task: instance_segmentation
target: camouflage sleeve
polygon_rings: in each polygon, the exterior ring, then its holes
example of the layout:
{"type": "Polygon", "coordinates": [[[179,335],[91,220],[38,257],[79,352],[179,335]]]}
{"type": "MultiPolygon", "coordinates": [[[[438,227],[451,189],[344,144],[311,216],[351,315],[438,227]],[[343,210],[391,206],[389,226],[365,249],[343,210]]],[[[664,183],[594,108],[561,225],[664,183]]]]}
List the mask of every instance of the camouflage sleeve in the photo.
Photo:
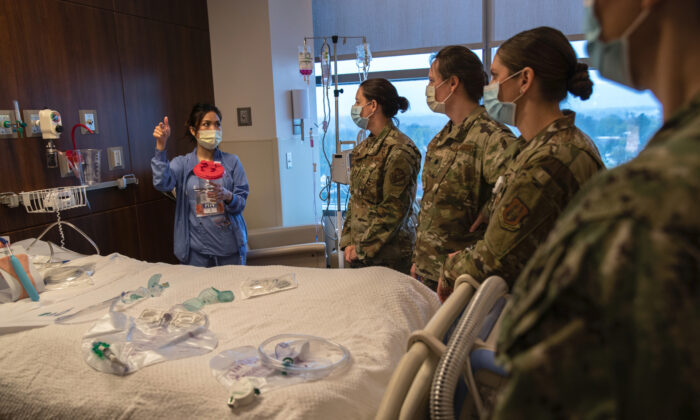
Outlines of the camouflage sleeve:
{"type": "Polygon", "coordinates": [[[537,246],[537,238],[544,238],[554,222],[561,209],[563,196],[556,185],[542,168],[542,161],[536,161],[520,171],[517,175],[506,187],[502,197],[498,200],[497,207],[491,217],[483,239],[444,262],[442,275],[446,286],[453,287],[455,279],[462,274],[469,274],[480,281],[491,275],[501,275],[511,285],[537,246]]]}
{"type": "Polygon", "coordinates": [[[344,250],[347,246],[352,245],[352,239],[351,223],[352,219],[351,206],[352,205],[348,204],[345,217],[341,234],[341,239],[339,245],[340,250],[344,250]]]}
{"type": "Polygon", "coordinates": [[[700,245],[695,234],[679,229],[674,221],[652,229],[649,222],[619,217],[575,225],[575,233],[541,247],[516,283],[511,307],[504,316],[499,344],[499,360],[510,368],[511,376],[497,403],[494,419],[548,418],[555,414],[562,418],[697,418],[700,414],[700,379],[697,374],[700,364],[700,304],[700,263],[700,245]]]}
{"type": "Polygon", "coordinates": [[[368,215],[369,225],[366,231],[361,236],[356,249],[357,254],[360,259],[371,258],[377,254],[382,247],[396,232],[411,208],[412,204],[417,172],[416,158],[412,151],[399,147],[395,147],[388,156],[382,183],[382,198],[378,205],[372,207],[368,215]]]}
{"type": "Polygon", "coordinates": [[[482,175],[485,181],[490,185],[494,185],[499,177],[504,174],[508,162],[513,155],[505,152],[510,149],[508,146],[516,140],[511,133],[506,131],[496,130],[487,138],[484,147],[482,161],[482,175]]]}

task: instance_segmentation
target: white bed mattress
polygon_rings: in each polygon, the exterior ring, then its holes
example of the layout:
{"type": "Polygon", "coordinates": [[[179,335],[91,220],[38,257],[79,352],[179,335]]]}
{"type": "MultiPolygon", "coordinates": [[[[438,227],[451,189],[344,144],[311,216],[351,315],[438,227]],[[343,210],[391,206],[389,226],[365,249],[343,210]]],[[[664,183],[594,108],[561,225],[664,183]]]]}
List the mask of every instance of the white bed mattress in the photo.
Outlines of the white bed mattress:
{"type": "Polygon", "coordinates": [[[439,307],[436,295],[417,281],[390,269],[331,270],[276,266],[258,267],[231,266],[208,269],[144,262],[114,254],[108,257],[90,256],[75,262],[98,262],[94,285],[87,289],[44,292],[39,303],[23,301],[0,306],[0,332],[23,326],[50,324],[43,327],[0,335],[0,418],[38,418],[53,417],[77,419],[88,418],[254,418],[357,419],[373,417],[392,372],[403,354],[409,333],[423,327],[439,307]],[[166,308],[195,296],[206,287],[233,291],[237,298],[231,303],[210,305],[203,308],[210,318],[210,328],[219,338],[218,348],[206,355],[148,366],[128,376],[120,377],[95,371],[83,360],[80,349],[81,338],[92,323],[77,325],[54,325],[51,315],[38,315],[83,307],[145,285],[149,277],[159,272],[170,285],[163,295],[141,304],[166,308]],[[255,404],[232,411],[225,403],[229,392],[211,375],[209,360],[223,350],[246,345],[256,346],[267,338],[282,333],[301,333],[325,337],[346,346],[351,352],[352,362],[347,370],[318,381],[291,386],[262,395],[255,404]],[[239,285],[244,279],[288,273],[295,272],[300,287],[289,291],[241,301],[239,285]]]}

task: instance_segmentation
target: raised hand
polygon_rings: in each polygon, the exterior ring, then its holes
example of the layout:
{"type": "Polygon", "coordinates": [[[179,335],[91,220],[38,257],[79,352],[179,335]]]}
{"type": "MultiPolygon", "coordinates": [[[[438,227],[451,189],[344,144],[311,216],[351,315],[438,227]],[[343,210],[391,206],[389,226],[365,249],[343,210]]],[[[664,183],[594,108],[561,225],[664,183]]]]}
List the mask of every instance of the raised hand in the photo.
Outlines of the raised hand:
{"type": "Polygon", "coordinates": [[[156,148],[161,151],[165,149],[167,141],[170,135],[171,131],[168,120],[168,116],[165,116],[163,121],[158,124],[154,129],[153,136],[156,140],[156,148]]]}

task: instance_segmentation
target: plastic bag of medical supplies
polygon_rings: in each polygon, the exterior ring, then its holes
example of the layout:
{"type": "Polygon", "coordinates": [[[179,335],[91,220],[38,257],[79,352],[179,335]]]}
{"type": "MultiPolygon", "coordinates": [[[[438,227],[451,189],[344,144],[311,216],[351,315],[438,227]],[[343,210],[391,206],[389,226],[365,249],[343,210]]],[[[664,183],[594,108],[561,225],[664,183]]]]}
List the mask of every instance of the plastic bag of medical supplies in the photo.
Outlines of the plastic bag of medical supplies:
{"type": "MultiPolygon", "coordinates": [[[[12,302],[29,297],[27,292],[22,285],[12,265],[10,258],[10,253],[7,247],[0,247],[0,303],[12,302]]],[[[45,288],[43,277],[34,265],[25,250],[20,246],[12,246],[12,250],[15,256],[20,262],[26,273],[38,293],[44,292],[45,288]]]]}

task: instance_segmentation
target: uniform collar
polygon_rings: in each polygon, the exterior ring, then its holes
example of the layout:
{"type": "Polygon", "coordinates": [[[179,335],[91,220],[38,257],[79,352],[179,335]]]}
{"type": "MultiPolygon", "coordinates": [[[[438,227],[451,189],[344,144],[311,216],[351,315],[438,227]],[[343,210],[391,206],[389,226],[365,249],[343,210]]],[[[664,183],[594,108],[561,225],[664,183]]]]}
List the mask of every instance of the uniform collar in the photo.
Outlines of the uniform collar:
{"type": "Polygon", "coordinates": [[[539,146],[539,145],[547,143],[552,136],[558,132],[575,126],[575,112],[568,110],[562,110],[563,116],[552,122],[543,129],[533,138],[528,142],[521,136],[517,139],[523,144],[523,148],[534,148],[539,146]]]}
{"type": "Polygon", "coordinates": [[[384,141],[391,131],[395,128],[393,124],[389,123],[377,136],[370,135],[364,142],[365,147],[359,151],[361,155],[376,155],[379,151],[384,141]]]}
{"type": "Polygon", "coordinates": [[[439,134],[439,141],[435,144],[439,146],[451,140],[456,140],[460,142],[464,139],[474,123],[486,112],[485,108],[482,106],[477,106],[464,120],[464,121],[456,127],[450,120],[439,134]],[[450,135],[451,133],[455,133],[455,135],[450,135]]]}

